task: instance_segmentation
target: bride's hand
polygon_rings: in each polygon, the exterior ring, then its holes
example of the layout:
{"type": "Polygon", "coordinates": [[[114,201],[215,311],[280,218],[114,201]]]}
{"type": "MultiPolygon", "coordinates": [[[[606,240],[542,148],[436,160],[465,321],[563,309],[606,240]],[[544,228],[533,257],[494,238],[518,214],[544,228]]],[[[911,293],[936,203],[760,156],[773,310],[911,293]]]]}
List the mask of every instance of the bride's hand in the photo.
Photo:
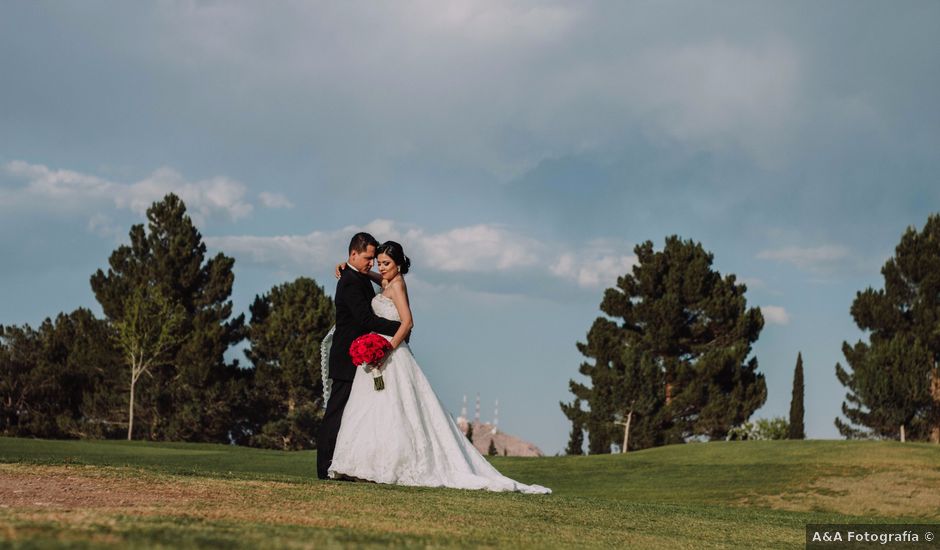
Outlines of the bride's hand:
{"type": "Polygon", "coordinates": [[[334,271],[335,278],[339,279],[341,276],[341,271],[347,267],[346,262],[342,262],[338,264],[337,264],[335,268],[335,273],[334,271]]]}

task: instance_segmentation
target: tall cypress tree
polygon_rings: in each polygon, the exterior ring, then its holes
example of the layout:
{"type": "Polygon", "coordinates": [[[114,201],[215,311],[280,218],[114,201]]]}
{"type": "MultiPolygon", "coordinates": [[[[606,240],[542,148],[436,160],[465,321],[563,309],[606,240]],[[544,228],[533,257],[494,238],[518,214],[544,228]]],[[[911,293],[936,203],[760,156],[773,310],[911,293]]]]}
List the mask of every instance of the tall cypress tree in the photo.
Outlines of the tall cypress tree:
{"type": "Polygon", "coordinates": [[[802,356],[799,352],[794,372],[793,383],[789,416],[788,439],[805,439],[804,422],[804,377],[802,356]]]}
{"type": "Polygon", "coordinates": [[[206,248],[201,235],[186,212],[185,203],[174,194],[168,194],[162,201],[156,202],[147,210],[147,228],[142,223],[131,227],[129,245],[122,245],[111,254],[107,274],[99,269],[91,278],[91,286],[108,320],[117,321],[123,319],[126,299],[139,287],[149,285],[155,287],[173,304],[181,306],[184,313],[182,332],[187,336],[171,352],[172,360],[154,370],[152,383],[141,389],[139,419],[149,439],[228,442],[237,415],[235,404],[244,400],[246,374],[224,360],[224,352],[244,338],[244,314],[232,318],[233,259],[221,253],[207,259],[206,248]]]}
{"type": "Polygon", "coordinates": [[[845,437],[861,437],[872,435],[879,437],[923,439],[940,442],[940,330],[936,330],[940,323],[940,214],[930,215],[922,231],[910,226],[904,233],[893,257],[889,258],[881,270],[884,280],[884,289],[869,288],[858,293],[851,307],[851,313],[858,327],[869,333],[869,343],[858,341],[853,347],[844,342],[843,351],[848,369],[837,363],[836,376],[848,390],[842,408],[848,423],[836,418],[836,426],[845,437]]]}
{"type": "MultiPolygon", "coordinates": [[[[575,396],[589,405],[584,427],[588,432],[590,453],[607,452],[621,434],[613,422],[619,416],[626,416],[635,399],[644,398],[643,412],[635,411],[638,432],[647,436],[631,440],[631,448],[677,442],[696,435],[723,439],[731,427],[747,419],[766,399],[766,386],[763,375],[757,372],[757,359],[748,357],[764,323],[759,309],[746,307],[745,286],[737,283],[733,275],[724,277],[712,269],[713,257],[700,244],[668,236],[663,251],[657,252],[649,241],[635,247],[638,262],[631,272],[618,279],[616,288],[606,289],[600,309],[607,317],[598,318],[589,331],[587,344],[578,344],[579,350],[594,362],[581,364],[580,372],[590,380],[591,386],[571,380],[570,387],[575,396]]],[[[573,409],[563,406],[566,415],[573,409]]]]}

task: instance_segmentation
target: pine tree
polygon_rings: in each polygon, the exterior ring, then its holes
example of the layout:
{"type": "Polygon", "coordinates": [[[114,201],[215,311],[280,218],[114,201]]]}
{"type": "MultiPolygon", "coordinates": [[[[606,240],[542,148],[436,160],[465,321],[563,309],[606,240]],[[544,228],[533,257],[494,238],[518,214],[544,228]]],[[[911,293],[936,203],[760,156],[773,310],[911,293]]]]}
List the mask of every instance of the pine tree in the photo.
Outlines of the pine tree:
{"type": "Polygon", "coordinates": [[[801,354],[799,352],[794,372],[792,393],[789,416],[788,439],[805,439],[804,422],[804,384],[803,363],[801,354]]]}
{"type": "Polygon", "coordinates": [[[7,436],[21,436],[54,437],[54,432],[50,433],[48,419],[42,408],[49,397],[43,394],[48,387],[48,376],[40,372],[42,360],[42,348],[39,335],[28,325],[19,326],[10,325],[1,327],[0,336],[0,434],[7,436]]]}
{"type": "Polygon", "coordinates": [[[580,352],[587,357],[595,359],[593,365],[587,362],[581,364],[579,372],[590,380],[590,386],[571,380],[569,386],[576,399],[575,404],[561,403],[562,412],[572,421],[572,426],[580,423],[582,430],[588,432],[588,454],[608,454],[615,437],[616,427],[613,423],[616,409],[612,394],[615,383],[614,363],[619,351],[613,343],[617,336],[617,329],[614,323],[606,319],[598,318],[588,333],[587,342],[576,344],[580,352]],[[587,405],[587,411],[582,411],[581,406],[582,401],[587,405]]]}
{"type": "Polygon", "coordinates": [[[851,390],[846,397],[854,406],[843,403],[842,411],[851,424],[847,424],[836,418],[836,426],[846,438],[881,437],[896,438],[903,441],[907,439],[925,439],[930,435],[926,421],[931,405],[929,389],[930,370],[924,358],[929,352],[920,342],[898,334],[890,340],[869,345],[859,342],[853,347],[843,344],[843,353],[852,370],[851,374],[837,363],[836,368],[838,379],[851,390]]]}
{"type": "Polygon", "coordinates": [[[136,289],[146,286],[159,288],[170,304],[181,306],[185,314],[180,332],[187,336],[167,354],[173,358],[158,368],[152,369],[153,381],[140,390],[139,415],[149,439],[227,442],[239,415],[237,404],[244,401],[247,374],[224,360],[225,351],[244,338],[244,314],[232,318],[233,259],[221,253],[207,259],[205,244],[178,196],[170,194],[147,210],[147,228],[142,223],[131,227],[129,245],[121,245],[110,255],[108,273],[98,270],[91,278],[91,286],[106,316],[112,323],[121,322],[125,314],[125,301],[136,289]]]}
{"type": "Polygon", "coordinates": [[[584,414],[581,410],[581,404],[580,399],[576,399],[572,405],[561,403],[563,412],[572,419],[572,428],[566,452],[567,455],[583,455],[584,436],[583,419],[584,414]]]}
{"type": "MultiPolygon", "coordinates": [[[[629,449],[621,449],[621,452],[652,447],[678,441],[667,439],[674,436],[671,431],[672,422],[665,407],[665,396],[662,390],[665,382],[663,374],[651,356],[631,347],[623,347],[614,372],[614,381],[611,392],[615,403],[620,404],[615,417],[621,423],[630,418],[629,449]]],[[[616,441],[622,448],[625,426],[618,424],[616,441]]]]}
{"type": "Polygon", "coordinates": [[[491,439],[489,443],[488,451],[488,455],[491,456],[497,456],[498,454],[497,448],[496,448],[494,439],[491,439]]]}
{"type": "Polygon", "coordinates": [[[120,424],[120,410],[126,398],[122,401],[120,393],[115,393],[115,382],[120,370],[120,360],[111,344],[111,330],[107,324],[97,319],[85,308],[68,314],[61,313],[53,320],[48,318],[35,330],[28,325],[0,327],[0,435],[53,438],[94,437],[113,435],[120,424]]]}
{"type": "Polygon", "coordinates": [[[273,287],[268,293],[256,297],[250,308],[251,318],[248,330],[250,348],[244,352],[255,368],[253,382],[254,422],[249,442],[253,445],[288,450],[315,448],[317,431],[323,412],[320,343],[334,322],[333,302],[313,279],[301,277],[292,282],[273,287]]]}
{"type": "Polygon", "coordinates": [[[848,391],[842,409],[848,423],[836,418],[836,426],[845,437],[892,437],[902,439],[928,439],[936,443],[940,442],[940,332],[936,328],[940,323],[940,215],[934,214],[929,217],[922,231],[909,226],[896,248],[894,256],[887,260],[881,271],[884,279],[884,289],[870,289],[858,293],[851,307],[851,313],[857,325],[869,334],[869,343],[858,341],[853,347],[844,342],[843,351],[848,369],[837,363],[836,376],[848,391]]]}
{"type": "MultiPolygon", "coordinates": [[[[630,441],[639,448],[683,441],[691,435],[722,439],[732,427],[748,418],[766,400],[766,386],[763,375],[757,372],[757,359],[748,357],[764,323],[759,309],[747,309],[744,285],[737,284],[734,275],[724,277],[712,269],[713,256],[699,244],[674,236],[667,238],[664,249],[657,253],[649,241],[634,248],[639,262],[630,274],[619,277],[616,288],[606,289],[600,309],[607,316],[596,319],[584,344],[578,344],[579,351],[594,362],[581,364],[580,373],[590,379],[591,386],[573,381],[569,385],[576,398],[588,404],[584,425],[589,435],[589,453],[610,452],[610,445],[623,436],[614,423],[616,418],[635,413],[637,438],[630,441]]],[[[562,404],[563,410],[574,423],[574,407],[562,404]]]]}
{"type": "Polygon", "coordinates": [[[467,439],[472,443],[473,443],[473,423],[469,421],[466,435],[467,439]]]}
{"type": "Polygon", "coordinates": [[[125,424],[128,398],[125,374],[126,370],[119,348],[115,343],[115,330],[105,319],[96,318],[88,309],[81,308],[68,315],[69,345],[68,361],[64,369],[73,372],[81,372],[84,377],[81,404],[70,434],[83,438],[113,438],[121,436],[126,429],[125,424]]]}

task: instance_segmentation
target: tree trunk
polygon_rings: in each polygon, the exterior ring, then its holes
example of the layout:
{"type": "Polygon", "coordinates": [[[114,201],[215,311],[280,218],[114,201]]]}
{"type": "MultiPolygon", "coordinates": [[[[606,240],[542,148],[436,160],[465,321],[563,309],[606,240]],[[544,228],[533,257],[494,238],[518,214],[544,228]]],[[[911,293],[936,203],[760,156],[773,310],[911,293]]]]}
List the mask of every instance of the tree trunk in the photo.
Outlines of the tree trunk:
{"type": "Polygon", "coordinates": [[[628,414],[626,423],[625,424],[625,430],[623,447],[622,452],[624,453],[628,452],[629,437],[630,427],[631,424],[633,411],[631,410],[628,414]]]}
{"type": "Polygon", "coordinates": [[[935,361],[934,366],[931,372],[930,389],[930,393],[932,400],[931,413],[929,417],[931,422],[929,438],[932,443],[940,443],[940,367],[935,361]]]}
{"type": "Polygon", "coordinates": [[[670,405],[672,398],[672,379],[671,372],[672,370],[668,361],[664,366],[664,379],[665,401],[665,405],[668,406],[670,405]]]}
{"type": "Polygon", "coordinates": [[[129,411],[129,415],[128,430],[127,439],[129,442],[132,438],[133,427],[134,413],[134,404],[135,382],[136,382],[132,372],[132,378],[130,386],[129,411]]]}
{"type": "Polygon", "coordinates": [[[900,428],[900,440],[903,444],[904,443],[906,442],[906,438],[905,425],[901,423],[900,428]]]}

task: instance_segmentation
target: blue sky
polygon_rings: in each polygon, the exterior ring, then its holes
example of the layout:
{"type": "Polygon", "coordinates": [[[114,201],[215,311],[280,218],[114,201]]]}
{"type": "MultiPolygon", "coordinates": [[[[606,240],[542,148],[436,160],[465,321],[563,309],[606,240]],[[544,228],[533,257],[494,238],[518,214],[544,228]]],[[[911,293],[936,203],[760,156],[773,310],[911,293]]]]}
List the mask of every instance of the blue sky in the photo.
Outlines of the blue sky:
{"type": "Polygon", "coordinates": [[[676,234],[699,241],[715,255],[715,267],[748,283],[748,305],[762,306],[767,324],[754,350],[768,383],[769,399],[756,416],[787,415],[795,355],[802,350],[806,366],[807,434],[818,439],[837,437],[833,422],[845,393],[833,375],[843,341],[862,337],[847,313],[857,290],[881,285],[879,270],[907,226],[921,226],[940,203],[940,48],[940,4],[933,2],[529,2],[428,0],[387,3],[305,2],[4,3],[0,16],[0,324],[22,324],[82,306],[97,308],[88,281],[152,201],[173,190],[184,198],[211,248],[236,258],[235,306],[245,312],[253,296],[300,275],[312,276],[332,292],[331,266],[343,258],[348,237],[359,228],[402,243],[414,263],[409,279],[417,325],[412,348],[442,400],[456,414],[463,395],[481,394],[484,421],[499,398],[501,426],[553,453],[563,450],[570,428],[558,407],[582,359],[575,348],[597,315],[603,289],[632,266],[634,244],[676,234]]]}

